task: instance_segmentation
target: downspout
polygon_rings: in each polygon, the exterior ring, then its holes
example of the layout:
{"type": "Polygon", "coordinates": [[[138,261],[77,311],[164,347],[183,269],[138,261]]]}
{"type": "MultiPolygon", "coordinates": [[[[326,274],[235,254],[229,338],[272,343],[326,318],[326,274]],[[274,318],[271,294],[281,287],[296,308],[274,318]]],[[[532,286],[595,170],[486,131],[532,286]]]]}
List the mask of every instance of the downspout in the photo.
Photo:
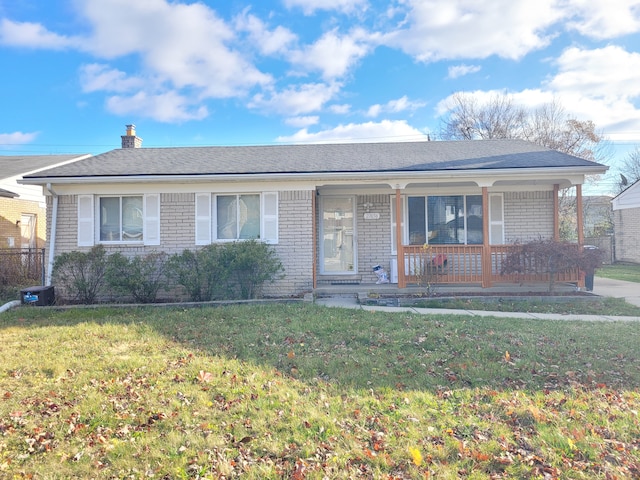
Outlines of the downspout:
{"type": "Polygon", "coordinates": [[[46,187],[47,191],[51,194],[53,203],[52,202],[51,222],[51,226],[49,238],[49,255],[46,273],[46,286],[51,286],[52,273],[54,261],[55,245],[57,225],[58,196],[52,188],[51,183],[47,183],[46,187]]]}

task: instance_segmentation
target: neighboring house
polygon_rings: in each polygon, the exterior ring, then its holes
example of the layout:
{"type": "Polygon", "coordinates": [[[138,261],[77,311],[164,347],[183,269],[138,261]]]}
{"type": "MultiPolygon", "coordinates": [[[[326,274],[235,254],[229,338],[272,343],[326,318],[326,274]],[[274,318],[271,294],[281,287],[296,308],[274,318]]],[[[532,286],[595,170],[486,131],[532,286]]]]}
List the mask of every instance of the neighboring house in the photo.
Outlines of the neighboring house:
{"type": "Polygon", "coordinates": [[[584,232],[586,237],[594,237],[612,235],[613,229],[612,196],[601,195],[599,196],[584,196],[583,200],[584,222],[584,232]]]}
{"type": "Polygon", "coordinates": [[[612,199],[612,205],[614,216],[615,261],[622,262],[627,262],[640,263],[640,180],[634,183],[622,192],[612,199]]]}
{"type": "Polygon", "coordinates": [[[31,156],[0,156],[0,249],[13,248],[41,248],[45,246],[46,234],[46,198],[40,186],[19,184],[18,180],[25,175],[33,174],[42,170],[68,164],[88,157],[88,155],[53,155],[31,156]]]}
{"type": "MultiPolygon", "coordinates": [[[[67,165],[25,176],[22,184],[48,186],[48,215],[58,232],[49,239],[51,254],[88,249],[97,244],[131,255],[160,250],[170,254],[208,244],[256,238],[273,245],[283,264],[286,277],[264,289],[266,295],[293,295],[308,291],[323,283],[376,283],[375,265],[381,265],[402,288],[416,279],[414,259],[426,250],[447,256],[446,269],[439,273],[438,283],[477,283],[486,286],[501,281],[516,279],[500,276],[500,262],[513,243],[558,237],[558,189],[575,185],[579,205],[585,176],[605,173],[605,166],[519,140],[388,143],[371,143],[214,147],[142,148],[131,124],[122,140],[123,147],[67,165]]],[[[579,238],[582,242],[582,215],[578,215],[579,238]]]]}

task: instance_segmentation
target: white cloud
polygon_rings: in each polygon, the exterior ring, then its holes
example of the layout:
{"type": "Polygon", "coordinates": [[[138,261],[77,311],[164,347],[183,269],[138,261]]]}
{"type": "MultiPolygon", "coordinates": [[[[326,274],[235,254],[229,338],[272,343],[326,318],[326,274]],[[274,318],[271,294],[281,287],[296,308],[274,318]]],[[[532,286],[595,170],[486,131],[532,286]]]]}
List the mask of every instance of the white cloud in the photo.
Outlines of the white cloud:
{"type": "Polygon", "coordinates": [[[424,102],[411,102],[406,95],[398,99],[389,101],[385,105],[377,104],[370,106],[366,114],[369,117],[376,117],[383,113],[397,113],[411,110],[415,110],[426,105],[424,102]]]}
{"type": "Polygon", "coordinates": [[[339,91],[340,85],[336,83],[331,84],[315,83],[311,83],[298,86],[291,86],[279,92],[273,92],[269,96],[261,93],[254,96],[248,106],[255,109],[260,109],[269,112],[273,112],[291,116],[295,116],[321,110],[325,103],[332,99],[335,94],[339,91]]]}
{"type": "Polygon", "coordinates": [[[600,49],[586,50],[573,47],[565,50],[555,62],[558,67],[558,73],[547,82],[545,86],[558,95],[566,109],[574,113],[579,118],[592,119],[600,128],[618,135],[623,124],[625,131],[632,132],[625,137],[640,141],[640,111],[637,107],[637,103],[640,98],[640,84],[637,73],[640,69],[640,53],[627,51],[618,46],[608,46],[600,49]]]}
{"type": "Polygon", "coordinates": [[[405,0],[409,9],[402,21],[403,27],[385,37],[384,43],[397,47],[421,61],[436,61],[442,59],[469,58],[485,58],[494,55],[510,59],[519,59],[532,50],[539,49],[549,44],[551,36],[544,30],[562,18],[562,13],[553,0],[489,0],[479,3],[473,0],[437,0],[426,2],[422,0],[405,0]]]}
{"type": "Polygon", "coordinates": [[[640,83],[637,78],[640,70],[640,52],[629,52],[618,46],[608,46],[600,49],[586,50],[574,47],[565,50],[555,62],[559,71],[547,84],[552,90],[564,92],[578,91],[591,97],[605,97],[609,98],[630,97],[636,97],[640,95],[640,83]]]}
{"type": "Polygon", "coordinates": [[[470,74],[475,73],[481,70],[481,66],[477,65],[473,65],[459,64],[461,65],[452,66],[448,68],[448,74],[446,78],[453,79],[470,74]]]}
{"type": "Polygon", "coordinates": [[[286,143],[357,143],[413,141],[422,141],[428,138],[426,134],[411,126],[405,121],[395,121],[386,120],[379,122],[353,123],[345,125],[340,125],[334,128],[314,133],[310,133],[306,128],[301,130],[290,136],[280,136],[275,141],[286,143]]]}
{"type": "Polygon", "coordinates": [[[38,132],[32,132],[28,133],[20,132],[15,132],[11,133],[0,133],[0,147],[5,146],[21,145],[30,143],[34,141],[38,135],[38,132]]]}
{"type": "Polygon", "coordinates": [[[156,0],[144,2],[132,2],[125,0],[94,0],[82,3],[82,12],[92,27],[92,31],[86,42],[85,48],[99,57],[112,58],[135,54],[140,56],[144,66],[152,76],[163,79],[175,88],[196,88],[203,97],[223,98],[240,95],[256,85],[264,85],[271,82],[271,77],[261,72],[239,53],[228,46],[236,39],[233,30],[207,6],[199,3],[189,4],[169,3],[164,0],[156,0]]]}
{"type": "Polygon", "coordinates": [[[360,12],[366,10],[368,5],[368,0],[284,0],[284,5],[288,8],[302,8],[304,15],[311,15],[318,10],[337,10],[345,13],[360,12]]]}
{"type": "Polygon", "coordinates": [[[144,92],[139,92],[134,95],[126,96],[113,96],[107,99],[107,109],[112,113],[124,116],[133,114],[143,117],[152,118],[161,122],[180,122],[190,120],[199,120],[205,118],[208,114],[207,108],[203,106],[195,107],[191,104],[190,100],[176,92],[172,91],[159,94],[148,94],[144,92]]]}
{"type": "MultiPolygon", "coordinates": [[[[533,109],[550,102],[557,101],[569,116],[583,121],[590,120],[594,122],[598,130],[602,131],[611,139],[633,141],[640,141],[640,110],[637,106],[640,95],[640,84],[637,80],[640,69],[640,52],[629,52],[618,46],[609,46],[599,49],[588,50],[572,47],[565,50],[554,62],[558,71],[538,88],[509,92],[494,90],[485,91],[479,90],[465,93],[480,103],[485,103],[497,94],[508,93],[517,104],[533,109]]],[[[437,103],[436,112],[439,116],[446,112],[449,97],[437,103]]]]}
{"type": "Polygon", "coordinates": [[[329,111],[335,114],[342,115],[349,113],[351,109],[351,105],[347,104],[335,104],[328,107],[329,111]]]}
{"type": "Polygon", "coordinates": [[[576,30],[582,35],[598,39],[604,39],[613,38],[640,31],[640,3],[636,0],[571,0],[567,6],[567,14],[571,20],[567,23],[567,28],[576,30]]]}
{"type": "Polygon", "coordinates": [[[292,63],[309,71],[320,71],[326,81],[344,76],[359,60],[369,53],[370,48],[368,35],[362,29],[356,29],[348,35],[339,35],[336,28],[324,34],[314,43],[301,50],[292,52],[289,57],[292,63]]]}
{"type": "Polygon", "coordinates": [[[249,14],[249,8],[246,8],[241,15],[237,16],[235,22],[236,29],[239,31],[244,31],[248,32],[253,43],[262,54],[269,55],[285,52],[291,43],[296,41],[298,37],[286,27],[278,26],[272,30],[268,29],[264,22],[254,15],[249,14]]]}
{"type": "Polygon", "coordinates": [[[382,105],[378,104],[377,104],[370,106],[366,113],[366,116],[371,117],[376,117],[380,115],[382,111],[382,105]]]}
{"type": "Polygon", "coordinates": [[[115,92],[125,92],[140,88],[144,83],[143,79],[135,77],[128,77],[126,73],[120,70],[112,68],[107,65],[94,63],[86,65],[80,66],[80,82],[84,92],[106,91],[115,92]]]}
{"type": "Polygon", "coordinates": [[[78,40],[75,38],[68,37],[48,31],[45,27],[38,23],[22,22],[15,22],[5,18],[0,20],[0,44],[16,47],[24,47],[38,49],[50,49],[57,50],[72,47],[78,44],[78,40]]]}
{"type": "Polygon", "coordinates": [[[295,128],[301,128],[306,127],[317,124],[319,121],[319,116],[298,116],[297,117],[293,117],[285,119],[285,124],[291,126],[295,128]]]}

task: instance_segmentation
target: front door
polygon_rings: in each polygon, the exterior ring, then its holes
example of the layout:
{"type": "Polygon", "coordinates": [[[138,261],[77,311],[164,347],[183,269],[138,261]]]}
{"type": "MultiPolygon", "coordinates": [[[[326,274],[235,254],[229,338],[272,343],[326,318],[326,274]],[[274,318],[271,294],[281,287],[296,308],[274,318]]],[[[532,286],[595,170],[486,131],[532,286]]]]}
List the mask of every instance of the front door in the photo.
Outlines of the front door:
{"type": "Polygon", "coordinates": [[[322,197],[321,218],[321,274],[345,274],[357,272],[355,245],[355,197],[349,196],[342,197],[322,197]]]}

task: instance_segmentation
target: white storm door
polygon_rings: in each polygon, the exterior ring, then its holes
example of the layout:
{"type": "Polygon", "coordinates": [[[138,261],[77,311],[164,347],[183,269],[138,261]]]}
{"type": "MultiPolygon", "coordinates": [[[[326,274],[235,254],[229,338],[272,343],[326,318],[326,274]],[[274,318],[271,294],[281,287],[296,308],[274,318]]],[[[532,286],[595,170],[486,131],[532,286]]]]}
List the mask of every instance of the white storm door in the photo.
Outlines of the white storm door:
{"type": "Polygon", "coordinates": [[[322,197],[320,239],[321,274],[345,274],[357,272],[356,258],[355,211],[355,197],[349,196],[342,197],[322,197]]]}

